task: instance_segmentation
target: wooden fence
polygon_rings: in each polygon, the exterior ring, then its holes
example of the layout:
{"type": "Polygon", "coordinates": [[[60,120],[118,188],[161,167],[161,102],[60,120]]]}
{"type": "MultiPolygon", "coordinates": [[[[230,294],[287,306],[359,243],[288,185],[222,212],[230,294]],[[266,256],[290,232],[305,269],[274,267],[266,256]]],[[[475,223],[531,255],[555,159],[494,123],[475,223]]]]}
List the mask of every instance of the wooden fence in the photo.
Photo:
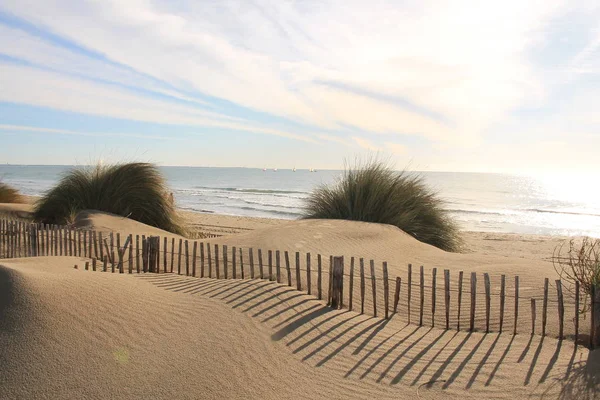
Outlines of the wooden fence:
{"type": "Polygon", "coordinates": [[[426,271],[423,266],[401,268],[397,266],[393,270],[405,270],[405,276],[388,277],[388,263],[352,257],[348,259],[318,254],[245,248],[171,237],[110,234],[88,230],[76,230],[66,226],[35,224],[5,219],[0,221],[0,258],[48,256],[74,256],[88,258],[84,268],[94,270],[124,273],[174,273],[195,277],[225,279],[265,279],[288,285],[324,300],[334,308],[343,308],[388,319],[398,314],[413,324],[459,330],[540,334],[572,339],[577,343],[583,329],[581,316],[589,315],[589,344],[598,346],[599,331],[596,320],[598,301],[590,301],[590,307],[581,307],[584,297],[579,285],[565,286],[561,280],[543,279],[543,285],[524,288],[518,276],[508,278],[504,275],[451,273],[448,269],[440,270],[433,268],[426,271]]]}

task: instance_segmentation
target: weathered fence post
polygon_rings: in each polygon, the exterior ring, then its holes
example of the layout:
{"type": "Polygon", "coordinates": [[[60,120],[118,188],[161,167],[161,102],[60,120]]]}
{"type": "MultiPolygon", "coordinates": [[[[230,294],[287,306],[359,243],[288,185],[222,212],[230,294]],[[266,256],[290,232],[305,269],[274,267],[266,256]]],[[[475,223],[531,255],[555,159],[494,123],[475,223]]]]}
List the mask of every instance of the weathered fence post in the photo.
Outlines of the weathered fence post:
{"type": "Polygon", "coordinates": [[[259,248],[257,251],[258,253],[259,271],[260,279],[264,279],[264,270],[262,253],[262,249],[259,248]]]}
{"type": "Polygon", "coordinates": [[[574,318],[575,332],[575,337],[574,339],[576,347],[578,345],[579,333],[579,319],[580,297],[580,284],[578,280],[576,280],[575,283],[575,314],[574,318]]]}
{"type": "Polygon", "coordinates": [[[531,298],[531,309],[532,327],[531,334],[534,335],[535,333],[536,312],[536,300],[533,298],[531,298]]]}
{"type": "Polygon", "coordinates": [[[343,281],[344,257],[333,257],[332,282],[331,305],[332,309],[338,309],[341,305],[341,298],[343,290],[343,281]]]}
{"type": "Polygon", "coordinates": [[[350,263],[349,280],[349,288],[348,293],[349,295],[348,308],[351,312],[352,311],[353,305],[353,300],[354,280],[354,257],[351,257],[350,263]]]}

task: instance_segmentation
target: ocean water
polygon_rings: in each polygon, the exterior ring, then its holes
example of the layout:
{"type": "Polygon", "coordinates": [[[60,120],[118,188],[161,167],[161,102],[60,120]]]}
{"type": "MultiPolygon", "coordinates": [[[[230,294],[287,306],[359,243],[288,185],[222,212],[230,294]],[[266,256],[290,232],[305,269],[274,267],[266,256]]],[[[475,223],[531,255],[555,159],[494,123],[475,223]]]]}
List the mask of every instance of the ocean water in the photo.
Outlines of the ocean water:
{"type": "MultiPolygon", "coordinates": [[[[439,172],[422,172],[423,179],[445,200],[445,206],[464,230],[478,231],[559,235],[581,235],[600,236],[600,191],[595,184],[586,181],[578,182],[550,177],[548,179],[500,174],[439,172]]],[[[334,183],[343,172],[329,170],[310,172],[306,170],[270,170],[238,168],[160,167],[175,195],[178,206],[184,209],[212,213],[290,219],[297,219],[301,215],[305,199],[317,185],[334,183]]],[[[14,186],[27,195],[40,195],[53,186],[70,167],[60,166],[22,166],[0,165],[0,179],[14,186]]]]}

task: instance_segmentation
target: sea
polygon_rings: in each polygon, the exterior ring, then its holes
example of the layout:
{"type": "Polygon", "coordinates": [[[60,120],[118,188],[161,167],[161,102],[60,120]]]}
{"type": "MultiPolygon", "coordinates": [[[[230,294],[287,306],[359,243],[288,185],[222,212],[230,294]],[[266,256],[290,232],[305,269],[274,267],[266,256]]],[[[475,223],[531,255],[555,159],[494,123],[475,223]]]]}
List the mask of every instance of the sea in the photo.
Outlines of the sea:
{"type": "MultiPolygon", "coordinates": [[[[561,178],[554,176],[526,176],[503,174],[451,172],[410,172],[420,174],[424,180],[444,201],[444,206],[463,230],[471,231],[570,236],[581,235],[600,237],[600,185],[593,181],[578,181],[572,177],[561,178]]],[[[335,183],[344,173],[339,170],[285,170],[240,168],[184,167],[160,167],[175,197],[178,206],[183,209],[207,213],[286,219],[298,219],[302,214],[306,199],[316,187],[335,183]]],[[[72,166],[34,166],[0,165],[0,180],[17,188],[25,195],[44,195],[72,166]]]]}

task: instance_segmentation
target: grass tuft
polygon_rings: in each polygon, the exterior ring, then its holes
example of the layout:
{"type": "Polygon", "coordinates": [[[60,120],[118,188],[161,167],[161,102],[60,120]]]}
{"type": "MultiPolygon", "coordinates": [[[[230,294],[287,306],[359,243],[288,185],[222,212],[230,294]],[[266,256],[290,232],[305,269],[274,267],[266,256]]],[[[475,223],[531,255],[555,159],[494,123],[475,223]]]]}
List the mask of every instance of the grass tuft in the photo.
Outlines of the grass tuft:
{"type": "Polygon", "coordinates": [[[132,219],[173,233],[184,234],[184,230],[176,214],[174,206],[167,196],[168,190],[165,182],[161,174],[155,165],[147,163],[128,163],[104,166],[100,165],[93,167],[78,167],[67,172],[57,185],[47,193],[37,202],[34,213],[34,218],[41,222],[52,224],[61,224],[68,223],[73,214],[83,210],[97,210],[111,213],[132,219]]]}
{"type": "Polygon", "coordinates": [[[22,203],[24,200],[17,190],[6,184],[0,181],[0,203],[22,203]]]}
{"type": "Polygon", "coordinates": [[[418,240],[447,251],[459,251],[462,244],[457,226],[444,209],[442,200],[424,182],[422,176],[395,171],[386,164],[376,160],[370,160],[363,164],[357,162],[354,167],[346,167],[340,181],[330,186],[324,185],[317,188],[308,198],[303,218],[318,219],[339,219],[387,224],[394,225],[418,240]]]}

